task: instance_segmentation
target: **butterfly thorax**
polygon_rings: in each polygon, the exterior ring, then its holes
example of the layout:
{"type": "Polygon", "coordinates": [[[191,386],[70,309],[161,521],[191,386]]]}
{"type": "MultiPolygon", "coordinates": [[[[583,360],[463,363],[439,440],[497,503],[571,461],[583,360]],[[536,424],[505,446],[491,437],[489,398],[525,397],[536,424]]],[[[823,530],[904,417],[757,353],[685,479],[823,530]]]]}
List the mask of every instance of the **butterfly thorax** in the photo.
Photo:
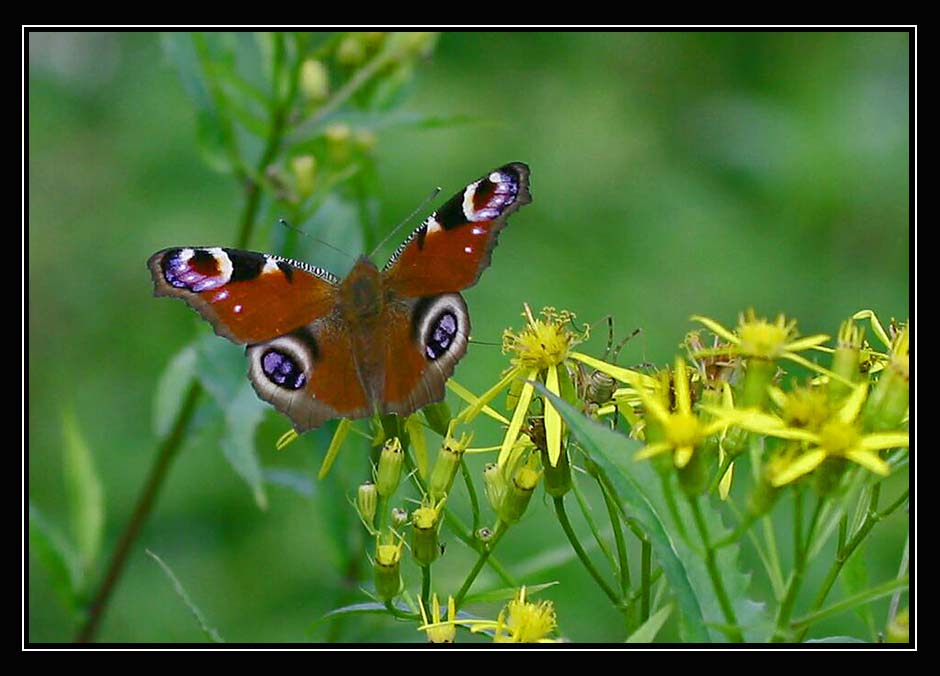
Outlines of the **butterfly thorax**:
{"type": "Polygon", "coordinates": [[[375,265],[367,258],[363,256],[356,263],[341,285],[339,292],[343,317],[349,324],[354,325],[364,322],[377,321],[383,311],[383,299],[381,274],[375,265]]]}

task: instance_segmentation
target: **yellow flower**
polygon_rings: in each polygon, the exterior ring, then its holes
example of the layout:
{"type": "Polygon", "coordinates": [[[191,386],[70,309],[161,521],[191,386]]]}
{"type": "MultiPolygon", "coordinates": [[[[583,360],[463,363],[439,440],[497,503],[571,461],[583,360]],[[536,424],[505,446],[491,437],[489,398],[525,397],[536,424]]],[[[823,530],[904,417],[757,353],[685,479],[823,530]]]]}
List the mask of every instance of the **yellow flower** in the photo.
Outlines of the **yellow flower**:
{"type": "MultiPolygon", "coordinates": [[[[778,315],[774,323],[756,316],[755,310],[751,309],[740,316],[737,329],[733,332],[709,318],[695,315],[690,319],[700,322],[716,335],[729,342],[730,346],[717,348],[723,354],[737,354],[747,358],[774,361],[781,359],[787,359],[815,371],[833,375],[821,367],[797,354],[798,352],[817,347],[828,340],[829,336],[819,334],[797,339],[796,320],[787,320],[783,314],[778,315]]],[[[711,354],[713,350],[702,350],[700,354],[711,354]]]]}
{"type": "MultiPolygon", "coordinates": [[[[708,422],[702,420],[692,412],[692,408],[688,374],[684,359],[677,357],[675,364],[674,382],[676,411],[670,411],[659,397],[648,394],[642,389],[637,391],[643,402],[647,415],[653,417],[661,426],[664,438],[649,444],[634,456],[636,460],[642,460],[672,451],[676,467],[684,468],[692,458],[694,450],[708,437],[726,427],[729,423],[717,414],[715,419],[708,422]]],[[[717,406],[714,410],[721,411],[717,406]]]]}
{"type": "Polygon", "coordinates": [[[875,473],[885,476],[890,473],[890,466],[879,456],[878,451],[891,448],[905,448],[909,446],[909,436],[907,432],[888,432],[863,434],[857,422],[858,417],[867,396],[868,388],[864,383],[855,387],[851,395],[826,420],[814,421],[815,429],[794,426],[778,416],[749,409],[708,409],[745,429],[760,434],[805,442],[808,447],[806,451],[797,455],[786,455],[776,459],[770,475],[770,484],[775,487],[786,485],[815,470],[828,458],[844,458],[856,463],[875,473]]]}
{"type": "MultiPolygon", "coordinates": [[[[578,360],[627,384],[652,388],[653,380],[648,376],[595,359],[571,349],[589,336],[587,326],[580,332],[572,330],[574,313],[549,307],[543,309],[539,318],[534,316],[529,306],[525,304],[523,316],[527,325],[518,333],[508,329],[503,334],[503,351],[512,355],[510,368],[496,384],[479,397],[475,397],[461,388],[453,390],[471,404],[456,417],[457,422],[469,422],[482,411],[489,412],[492,417],[502,418],[485,406],[501,392],[521,382],[518,393],[514,398],[513,412],[500,448],[498,464],[501,469],[514,466],[519,457],[520,446],[516,443],[529,416],[528,409],[535,392],[533,382],[544,382],[545,388],[554,395],[561,396],[562,383],[569,378],[565,362],[569,359],[578,360]]],[[[559,412],[546,399],[544,406],[545,447],[551,466],[557,466],[562,449],[563,425],[559,412]]]]}
{"type": "Polygon", "coordinates": [[[531,602],[526,600],[526,590],[524,586],[519,589],[518,596],[512,599],[500,612],[496,620],[474,619],[460,619],[450,616],[446,622],[438,620],[434,623],[428,623],[425,617],[425,624],[418,629],[429,632],[447,626],[459,625],[468,627],[474,633],[485,631],[493,632],[493,641],[497,643],[549,643],[557,641],[548,637],[557,629],[557,620],[554,604],[550,601],[531,602]]]}
{"type": "Polygon", "coordinates": [[[441,608],[436,593],[431,598],[431,618],[429,619],[422,601],[419,596],[419,607],[424,624],[419,630],[425,630],[430,643],[454,643],[456,634],[456,608],[453,596],[448,597],[447,618],[446,622],[441,620],[441,608]]]}

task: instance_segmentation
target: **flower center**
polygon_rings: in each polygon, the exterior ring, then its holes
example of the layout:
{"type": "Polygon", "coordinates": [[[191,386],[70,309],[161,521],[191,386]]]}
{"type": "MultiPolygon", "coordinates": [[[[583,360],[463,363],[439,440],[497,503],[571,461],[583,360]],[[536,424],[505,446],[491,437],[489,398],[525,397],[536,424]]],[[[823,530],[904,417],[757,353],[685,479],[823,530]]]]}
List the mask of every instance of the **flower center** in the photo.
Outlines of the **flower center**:
{"type": "Polygon", "coordinates": [[[665,425],[668,443],[677,448],[688,447],[693,447],[697,445],[701,437],[701,432],[699,420],[696,416],[690,413],[673,413],[669,418],[665,425]]]}
{"type": "Polygon", "coordinates": [[[748,356],[775,360],[782,350],[790,335],[790,327],[778,323],[772,324],[763,319],[754,319],[741,324],[738,329],[738,333],[741,340],[741,351],[748,356]]]}
{"type": "Polygon", "coordinates": [[[858,445],[860,439],[860,435],[854,426],[840,421],[831,421],[824,426],[820,432],[820,446],[828,452],[835,455],[841,455],[850,450],[858,445]]]}
{"type": "Polygon", "coordinates": [[[518,335],[508,328],[503,334],[503,351],[514,353],[513,361],[515,365],[530,369],[543,369],[560,364],[567,358],[571,347],[584,338],[572,332],[568,326],[574,315],[565,311],[556,311],[550,307],[542,311],[542,319],[533,319],[530,314],[527,326],[518,335]]]}
{"type": "Polygon", "coordinates": [[[556,628],[556,615],[553,604],[548,601],[542,601],[538,603],[531,603],[513,599],[508,605],[508,618],[505,624],[514,642],[533,643],[544,638],[556,628]]]}

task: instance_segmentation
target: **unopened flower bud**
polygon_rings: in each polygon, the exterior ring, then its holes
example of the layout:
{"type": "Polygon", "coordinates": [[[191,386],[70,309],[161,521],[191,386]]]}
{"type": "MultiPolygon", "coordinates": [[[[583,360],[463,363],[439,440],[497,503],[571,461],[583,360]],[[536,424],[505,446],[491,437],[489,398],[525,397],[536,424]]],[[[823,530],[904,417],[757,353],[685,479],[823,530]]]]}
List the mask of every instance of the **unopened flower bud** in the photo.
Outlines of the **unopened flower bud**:
{"type": "Polygon", "coordinates": [[[366,57],[366,48],[361,38],[361,34],[351,34],[342,39],[336,49],[336,56],[337,62],[345,66],[356,66],[362,63],[366,57]]]}
{"type": "Polygon", "coordinates": [[[298,195],[303,199],[308,197],[313,193],[315,188],[316,166],[316,159],[311,155],[303,155],[292,158],[290,163],[298,195]]]}
{"type": "Polygon", "coordinates": [[[391,600],[399,594],[402,586],[400,571],[400,566],[402,543],[395,541],[395,536],[391,534],[383,534],[377,539],[376,552],[374,564],[374,579],[377,597],[383,601],[391,600]]]}
{"type": "Polygon", "coordinates": [[[357,508],[361,517],[370,529],[374,528],[374,519],[377,508],[377,490],[375,485],[371,482],[367,482],[359,485],[357,496],[357,508]]]}
{"type": "Polygon", "coordinates": [[[307,99],[313,102],[319,102],[326,99],[329,94],[329,74],[327,69],[323,63],[315,59],[308,59],[302,64],[300,81],[301,89],[307,99]]]}
{"type": "Polygon", "coordinates": [[[391,524],[393,528],[399,528],[408,522],[409,515],[406,509],[400,507],[396,507],[391,510],[391,524]]]}
{"type": "Polygon", "coordinates": [[[428,566],[436,560],[440,553],[438,537],[438,531],[441,503],[436,507],[429,504],[424,504],[412,513],[412,533],[411,550],[415,560],[419,565],[428,566]]]}
{"type": "Polygon", "coordinates": [[[536,456],[532,455],[528,462],[517,470],[504,495],[500,505],[499,516],[501,520],[507,523],[515,523],[522,517],[528,505],[541,474],[534,465],[538,462],[536,456]],[[534,459],[536,463],[530,462],[534,459]]]}
{"type": "Polygon", "coordinates": [[[431,499],[436,501],[446,497],[450,491],[455,477],[460,467],[461,460],[469,440],[469,436],[463,434],[460,439],[446,438],[438,454],[428,482],[428,489],[431,499]]]}
{"type": "MultiPolygon", "coordinates": [[[[860,352],[864,334],[862,328],[857,326],[851,318],[842,323],[838,332],[836,349],[833,354],[832,371],[851,383],[857,380],[859,373],[860,352]]],[[[842,399],[850,393],[851,385],[836,378],[830,378],[829,385],[829,396],[831,401],[837,401],[842,399]]]]}
{"type": "Polygon", "coordinates": [[[484,469],[484,489],[490,505],[494,511],[499,512],[501,503],[506,490],[506,484],[496,463],[488,463],[484,469]]]}
{"type": "Polygon", "coordinates": [[[379,495],[385,498],[390,498],[396,490],[400,482],[402,465],[404,461],[404,455],[399,439],[395,437],[386,441],[380,454],[376,479],[376,486],[379,495]]]}

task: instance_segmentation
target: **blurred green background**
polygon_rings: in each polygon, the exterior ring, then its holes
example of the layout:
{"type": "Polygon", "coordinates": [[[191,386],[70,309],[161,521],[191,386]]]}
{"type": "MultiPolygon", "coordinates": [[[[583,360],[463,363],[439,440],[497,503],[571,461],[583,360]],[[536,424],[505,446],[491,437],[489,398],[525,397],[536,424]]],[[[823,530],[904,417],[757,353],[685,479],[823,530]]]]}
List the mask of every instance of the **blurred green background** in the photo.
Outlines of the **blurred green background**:
{"type": "MultiPolygon", "coordinates": [[[[491,168],[516,159],[531,165],[533,204],[514,216],[480,284],[466,293],[477,339],[498,342],[504,326],[519,325],[522,302],[568,308],[589,323],[614,314],[618,336],[643,328],[621,355],[621,364],[670,361],[696,312],[733,325],[738,312],[752,306],[762,314],[796,316],[804,333],[834,333],[840,321],[860,308],[872,308],[884,320],[909,314],[909,36],[895,33],[709,33],[705,34],[445,33],[431,58],[418,66],[404,109],[427,115],[470,116],[483,121],[434,129],[396,128],[380,132],[375,149],[385,235],[438,184],[447,196],[491,168]]],[[[242,196],[232,177],[214,172],[199,158],[194,108],[154,34],[29,34],[28,147],[28,489],[30,502],[63,531],[68,529],[62,462],[62,415],[71,407],[99,470],[106,500],[105,555],[109,554],[146,475],[157,443],[151,424],[155,385],[168,360],[205,328],[182,303],[153,299],[145,262],[151,253],[168,245],[233,245],[242,196]]],[[[327,481],[303,484],[300,491],[271,484],[263,512],[221,453],[211,426],[187,441],[135,550],[98,637],[104,641],[201,641],[204,637],[162,572],[142,551],[147,546],[170,565],[213,626],[229,641],[421,641],[424,635],[382,616],[307,627],[332,607],[365,599],[356,589],[368,576],[368,562],[350,563],[345,551],[359,551],[362,534],[346,498],[367,475],[363,450],[350,448],[327,481]]],[[[527,583],[561,580],[546,596],[557,603],[561,633],[575,641],[623,640],[617,616],[581,567],[563,556],[568,548],[546,504],[537,498],[524,522],[500,545],[500,558],[527,583]]],[[[30,556],[28,571],[28,641],[70,641],[76,624],[53,593],[47,572],[30,556]]],[[[269,441],[287,429],[287,420],[271,412],[257,443],[262,464],[316,473],[330,431],[315,432],[277,455],[269,441]]],[[[895,575],[908,521],[899,515],[879,527],[866,559],[872,581],[895,575]]],[[[494,381],[505,362],[497,347],[472,347],[455,376],[478,393],[494,381]]],[[[472,561],[472,554],[452,537],[434,585],[441,594],[453,593],[472,561]]],[[[849,613],[819,625],[819,634],[865,634],[861,620],[849,613]]],[[[350,262],[325,249],[307,257],[342,274],[350,262]]],[[[321,222],[313,233],[342,247],[355,240],[321,222]]],[[[602,353],[607,331],[602,328],[586,349],[602,353]]],[[[766,580],[757,573],[752,596],[766,598],[766,580]]],[[[271,227],[280,213],[265,212],[262,225],[271,227]]],[[[386,257],[408,229],[384,247],[386,257]]]]}

